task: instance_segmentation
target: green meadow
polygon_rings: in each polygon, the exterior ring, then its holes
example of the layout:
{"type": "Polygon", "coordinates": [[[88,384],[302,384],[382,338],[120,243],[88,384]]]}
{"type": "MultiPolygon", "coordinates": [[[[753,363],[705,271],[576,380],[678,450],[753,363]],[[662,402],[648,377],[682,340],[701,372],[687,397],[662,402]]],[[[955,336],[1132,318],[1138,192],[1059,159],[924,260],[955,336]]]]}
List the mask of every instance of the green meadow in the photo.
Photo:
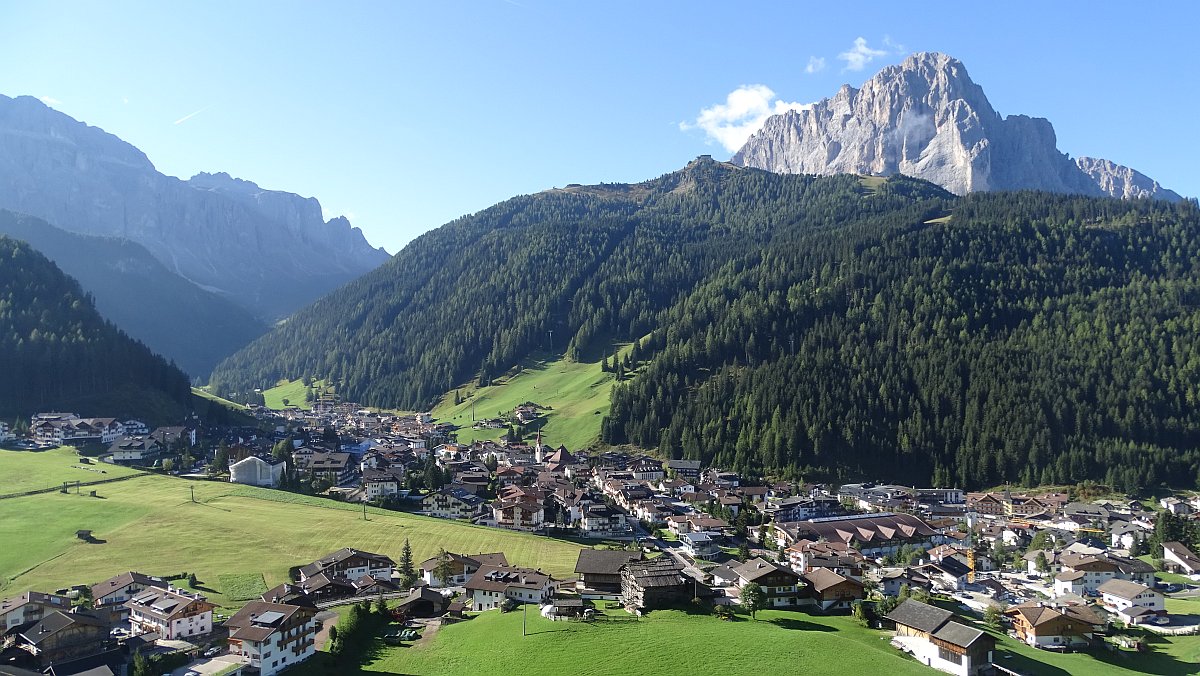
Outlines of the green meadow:
{"type": "Polygon", "coordinates": [[[523,612],[486,611],[467,621],[445,626],[425,644],[393,648],[376,639],[366,654],[337,663],[324,651],[293,671],[302,676],[367,673],[432,675],[506,673],[517,667],[522,674],[713,674],[724,673],[844,675],[850,674],[929,675],[928,668],[894,650],[881,633],[861,627],[848,617],[811,615],[799,612],[761,611],[755,621],[741,615],[736,621],[723,621],[709,615],[690,615],[680,611],[654,611],[636,622],[619,610],[625,621],[586,623],[550,622],[529,608],[527,635],[522,637],[523,612]]]}
{"type": "MultiPolygon", "coordinates": [[[[97,495],[52,493],[0,500],[0,542],[10,545],[0,548],[0,598],[32,589],[50,591],[73,584],[94,583],[121,572],[135,570],[156,576],[195,572],[201,589],[220,605],[236,607],[249,588],[287,582],[289,567],[305,564],[340,547],[352,547],[388,555],[398,561],[405,537],[409,538],[417,562],[435,555],[439,549],[470,553],[504,551],[512,563],[541,568],[558,576],[569,576],[575,564],[580,545],[538,536],[370,508],[364,517],[363,507],[330,500],[220,482],[193,481],[160,475],[149,474],[95,487],[97,495]],[[74,535],[78,529],[92,530],[97,544],[83,542],[74,535]]],[[[0,451],[0,495],[40,481],[26,477],[45,477],[53,485],[66,470],[55,455],[0,451]]]]}
{"type": "MultiPolygon", "coordinates": [[[[473,429],[472,411],[476,420],[508,416],[519,405],[529,401],[545,407],[542,429],[544,442],[555,446],[563,444],[573,451],[598,442],[601,420],[609,411],[615,374],[601,370],[601,362],[574,362],[561,359],[553,360],[535,359],[524,364],[520,371],[496,380],[488,387],[479,387],[474,383],[464,385],[456,390],[464,400],[458,406],[454,404],[455,390],[448,393],[431,412],[436,420],[459,425],[458,440],[465,443],[483,439],[498,439],[504,434],[504,429],[473,429]]],[[[619,354],[624,357],[630,346],[621,346],[619,354]]]]}
{"type": "Polygon", "coordinates": [[[41,451],[16,451],[0,450],[0,495],[60,486],[65,482],[91,482],[138,474],[138,470],[98,462],[93,459],[90,464],[84,464],[73,447],[59,447],[51,450],[41,451]]]}

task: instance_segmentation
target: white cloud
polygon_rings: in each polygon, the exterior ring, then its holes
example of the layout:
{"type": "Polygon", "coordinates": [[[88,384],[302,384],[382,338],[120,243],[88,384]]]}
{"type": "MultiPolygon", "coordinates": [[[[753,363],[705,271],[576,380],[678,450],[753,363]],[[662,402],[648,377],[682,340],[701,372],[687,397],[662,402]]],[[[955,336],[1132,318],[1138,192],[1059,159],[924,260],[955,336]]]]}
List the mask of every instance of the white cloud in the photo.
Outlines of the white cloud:
{"type": "Polygon", "coordinates": [[[906,47],[902,44],[894,42],[890,37],[891,36],[885,34],[883,41],[884,46],[895,54],[900,55],[907,53],[906,47]]]}
{"type": "Polygon", "coordinates": [[[48,106],[53,106],[58,105],[62,103],[61,101],[53,97],[49,96],[42,96],[38,99],[48,106]]]}
{"type": "Polygon", "coordinates": [[[876,58],[885,56],[889,53],[885,50],[878,50],[870,48],[863,37],[859,37],[855,39],[853,47],[849,50],[839,54],[837,58],[846,62],[846,65],[843,70],[854,71],[861,71],[872,61],[876,58]]]}
{"type": "Polygon", "coordinates": [[[731,152],[737,151],[753,133],[760,129],[768,117],[791,110],[806,110],[813,104],[803,104],[783,101],[777,98],[775,92],[765,85],[742,85],[727,96],[726,101],[703,109],[693,122],[681,122],[678,127],[684,131],[700,129],[706,133],[710,142],[715,141],[731,152]]]}
{"type": "Polygon", "coordinates": [[[810,56],[804,71],[809,74],[813,74],[823,70],[826,65],[826,60],[824,57],[810,56]]]}

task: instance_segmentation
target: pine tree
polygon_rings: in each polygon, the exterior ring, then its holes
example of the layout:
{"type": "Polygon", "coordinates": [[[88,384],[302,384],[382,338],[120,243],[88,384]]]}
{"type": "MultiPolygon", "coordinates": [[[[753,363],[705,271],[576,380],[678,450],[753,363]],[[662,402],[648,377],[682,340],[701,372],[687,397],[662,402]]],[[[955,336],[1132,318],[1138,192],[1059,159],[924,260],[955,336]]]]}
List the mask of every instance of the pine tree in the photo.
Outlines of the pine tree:
{"type": "Polygon", "coordinates": [[[417,578],[409,539],[406,537],[402,550],[398,567],[401,578],[401,586],[405,588],[411,588],[415,582],[417,578]]]}

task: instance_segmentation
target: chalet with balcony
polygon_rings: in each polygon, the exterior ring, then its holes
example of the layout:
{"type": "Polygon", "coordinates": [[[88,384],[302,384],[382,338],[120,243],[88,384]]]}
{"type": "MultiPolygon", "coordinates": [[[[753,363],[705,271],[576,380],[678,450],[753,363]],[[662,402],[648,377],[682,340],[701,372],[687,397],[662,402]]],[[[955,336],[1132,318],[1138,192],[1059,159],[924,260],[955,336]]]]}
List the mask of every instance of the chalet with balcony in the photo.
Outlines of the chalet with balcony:
{"type": "Polygon", "coordinates": [[[499,608],[508,598],[519,604],[529,603],[541,604],[550,598],[553,591],[552,578],[538,570],[508,566],[483,566],[464,585],[465,594],[471,601],[473,611],[483,611],[499,608]]]}
{"type": "Polygon", "coordinates": [[[229,648],[231,653],[239,656],[262,676],[271,676],[287,668],[304,661],[315,653],[315,638],[320,628],[315,619],[316,608],[252,600],[223,624],[229,631],[229,648]]]}
{"type": "Polygon", "coordinates": [[[129,611],[129,621],[134,634],[154,632],[164,639],[179,639],[210,634],[212,630],[212,612],[215,606],[207,601],[204,596],[173,588],[148,587],[135,595],[125,604],[129,611]]]}
{"type": "Polygon", "coordinates": [[[350,548],[343,548],[300,568],[300,581],[304,582],[310,578],[323,574],[331,578],[340,578],[350,581],[354,581],[365,575],[378,579],[390,581],[395,564],[393,560],[386,556],[350,548]]]}
{"type": "Polygon", "coordinates": [[[802,596],[803,584],[799,575],[790,569],[757,556],[731,569],[737,576],[736,586],[740,589],[751,583],[757,583],[763,590],[767,598],[767,604],[772,607],[794,607],[799,605],[802,596]]]}

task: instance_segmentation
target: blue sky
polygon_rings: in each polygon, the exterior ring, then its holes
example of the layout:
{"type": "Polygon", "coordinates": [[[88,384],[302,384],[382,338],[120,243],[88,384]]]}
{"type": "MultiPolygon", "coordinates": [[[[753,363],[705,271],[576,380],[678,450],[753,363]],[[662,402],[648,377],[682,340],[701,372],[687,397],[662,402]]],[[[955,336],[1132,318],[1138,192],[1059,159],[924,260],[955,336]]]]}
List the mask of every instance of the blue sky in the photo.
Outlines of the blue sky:
{"type": "Polygon", "coordinates": [[[739,134],[718,123],[718,141],[696,123],[700,115],[739,89],[747,111],[775,109],[776,101],[807,103],[833,94],[843,82],[858,86],[880,68],[914,51],[943,51],[961,59],[999,112],[1048,117],[1056,127],[1060,149],[1073,155],[1098,155],[1133,167],[1186,195],[1200,195],[1198,114],[1200,62],[1194,36],[1200,5],[1180,2],[1143,11],[1125,2],[1010,2],[983,9],[964,3],[551,2],[547,0],[438,1],[434,2],[244,2],[1,3],[0,94],[41,96],[56,109],[122,137],[142,149],[162,172],[186,178],[200,171],[225,171],[268,187],[318,197],[330,215],[343,214],[391,252],[424,231],[512,196],[570,183],[644,180],[678,168],[701,153],[725,158],[739,134]]]}

